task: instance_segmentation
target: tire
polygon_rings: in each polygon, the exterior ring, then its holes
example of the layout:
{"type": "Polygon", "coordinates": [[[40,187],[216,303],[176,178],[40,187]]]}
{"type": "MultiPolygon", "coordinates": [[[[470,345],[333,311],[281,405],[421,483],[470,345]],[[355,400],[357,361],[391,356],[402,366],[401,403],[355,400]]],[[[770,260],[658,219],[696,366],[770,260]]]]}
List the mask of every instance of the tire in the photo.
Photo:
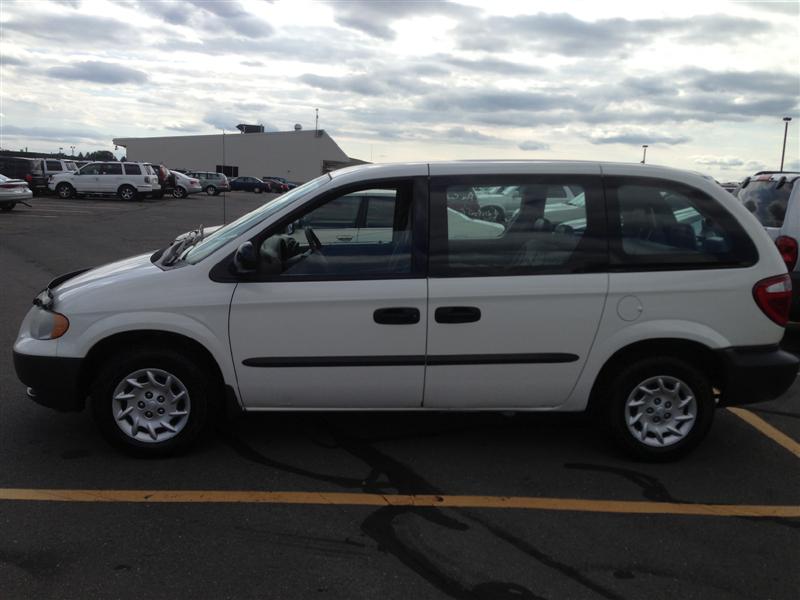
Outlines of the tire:
{"type": "Polygon", "coordinates": [[[75,195],[75,190],[73,186],[68,183],[59,183],[56,187],[56,192],[60,199],[72,199],[75,195]]]}
{"type": "Polygon", "coordinates": [[[206,195],[211,196],[215,196],[219,193],[214,185],[210,185],[205,188],[206,195]]]}
{"type": "Polygon", "coordinates": [[[15,203],[9,203],[1,205],[0,206],[0,211],[4,212],[8,212],[12,210],[15,206],[15,203]]]}
{"type": "Polygon", "coordinates": [[[178,186],[173,189],[172,196],[177,199],[182,199],[187,197],[188,196],[188,192],[183,188],[179,186],[178,186]]]}
{"type": "Polygon", "coordinates": [[[135,346],[113,357],[102,366],[91,387],[91,406],[94,419],[104,437],[114,446],[132,455],[145,457],[164,456],[185,450],[206,430],[210,416],[208,391],[216,388],[206,375],[199,361],[193,361],[192,356],[169,348],[159,349],[143,346],[135,346]]]}
{"type": "Polygon", "coordinates": [[[140,197],[138,192],[133,186],[129,185],[123,185],[118,189],[117,194],[120,199],[126,201],[134,201],[139,200],[140,197]]]}
{"type": "Polygon", "coordinates": [[[253,190],[254,193],[259,194],[263,191],[262,190],[260,187],[254,187],[253,190]]]}
{"type": "Polygon", "coordinates": [[[611,395],[606,406],[606,418],[615,441],[627,452],[637,459],[656,462],[670,461],[682,457],[698,445],[707,434],[712,424],[715,408],[712,386],[707,376],[688,363],[676,358],[665,356],[643,359],[621,370],[612,382],[610,390],[611,395]]]}

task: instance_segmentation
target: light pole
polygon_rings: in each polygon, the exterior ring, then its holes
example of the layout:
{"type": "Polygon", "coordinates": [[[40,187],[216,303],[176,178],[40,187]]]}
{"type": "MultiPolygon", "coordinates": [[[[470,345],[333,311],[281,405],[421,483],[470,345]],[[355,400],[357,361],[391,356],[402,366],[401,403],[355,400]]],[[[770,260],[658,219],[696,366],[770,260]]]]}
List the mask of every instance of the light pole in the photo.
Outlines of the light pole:
{"type": "Polygon", "coordinates": [[[76,146],[75,145],[71,145],[70,147],[71,151],[71,156],[74,157],[74,151],[76,146]]]}
{"type": "Polygon", "coordinates": [[[792,118],[787,116],[782,118],[785,123],[784,134],[782,150],[781,162],[780,167],[780,171],[783,171],[784,164],[785,150],[787,135],[788,129],[788,125],[792,118]]]}
{"type": "Polygon", "coordinates": [[[643,157],[641,161],[641,164],[645,164],[646,160],[646,153],[648,146],[649,145],[645,144],[643,146],[642,144],[643,152],[643,157]]]}
{"type": "Polygon", "coordinates": [[[63,154],[63,147],[59,147],[59,156],[60,158],[63,154]]]}

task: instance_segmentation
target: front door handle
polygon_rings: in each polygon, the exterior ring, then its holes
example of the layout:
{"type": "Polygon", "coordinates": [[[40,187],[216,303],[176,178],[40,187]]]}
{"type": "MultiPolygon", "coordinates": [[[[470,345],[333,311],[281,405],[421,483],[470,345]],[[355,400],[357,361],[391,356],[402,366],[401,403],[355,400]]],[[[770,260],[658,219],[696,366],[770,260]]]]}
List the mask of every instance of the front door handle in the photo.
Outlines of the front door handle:
{"type": "Polygon", "coordinates": [[[389,325],[412,324],[417,324],[420,320],[420,312],[418,309],[409,307],[394,307],[390,308],[384,308],[375,310],[373,316],[376,323],[389,325]]]}
{"type": "Polygon", "coordinates": [[[476,307],[458,306],[452,307],[440,307],[435,310],[435,318],[436,322],[441,323],[453,324],[458,323],[469,323],[478,321],[481,317],[481,313],[480,309],[476,307]]]}

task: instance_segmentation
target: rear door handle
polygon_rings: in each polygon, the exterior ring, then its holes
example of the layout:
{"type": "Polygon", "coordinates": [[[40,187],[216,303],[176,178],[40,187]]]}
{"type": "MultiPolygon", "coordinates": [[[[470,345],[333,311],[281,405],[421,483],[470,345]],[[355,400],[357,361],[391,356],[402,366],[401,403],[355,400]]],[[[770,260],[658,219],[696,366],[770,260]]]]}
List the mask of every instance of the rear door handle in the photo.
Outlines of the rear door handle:
{"type": "Polygon", "coordinates": [[[390,308],[384,308],[375,310],[373,316],[376,323],[389,325],[412,324],[417,324],[420,320],[420,312],[418,309],[409,307],[394,307],[390,308]]]}
{"type": "Polygon", "coordinates": [[[340,241],[352,241],[353,237],[352,235],[338,235],[337,234],[336,239],[340,241]]]}
{"type": "Polygon", "coordinates": [[[478,321],[481,317],[481,312],[479,308],[475,307],[457,306],[453,307],[440,307],[435,310],[435,322],[452,324],[459,323],[469,323],[478,321]]]}

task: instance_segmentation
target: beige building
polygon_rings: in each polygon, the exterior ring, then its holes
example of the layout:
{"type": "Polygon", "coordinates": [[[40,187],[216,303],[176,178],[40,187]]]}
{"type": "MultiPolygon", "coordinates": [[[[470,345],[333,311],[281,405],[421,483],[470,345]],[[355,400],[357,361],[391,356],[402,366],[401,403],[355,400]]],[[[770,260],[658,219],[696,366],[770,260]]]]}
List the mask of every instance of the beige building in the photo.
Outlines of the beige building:
{"type": "Polygon", "coordinates": [[[203,171],[222,172],[231,177],[242,176],[278,176],[293,182],[305,182],[325,172],[360,162],[349,158],[329,135],[323,130],[300,130],[284,132],[246,133],[136,138],[114,138],[113,143],[117,146],[126,148],[127,160],[162,163],[171,168],[203,171]]]}

